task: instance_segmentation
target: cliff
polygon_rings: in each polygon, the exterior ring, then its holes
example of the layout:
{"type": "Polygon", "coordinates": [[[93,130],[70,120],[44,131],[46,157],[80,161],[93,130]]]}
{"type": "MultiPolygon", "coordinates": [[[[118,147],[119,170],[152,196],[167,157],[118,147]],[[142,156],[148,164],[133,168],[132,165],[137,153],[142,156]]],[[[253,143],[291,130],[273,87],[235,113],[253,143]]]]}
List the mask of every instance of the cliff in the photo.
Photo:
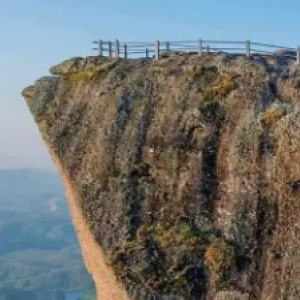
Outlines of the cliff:
{"type": "Polygon", "coordinates": [[[254,56],[250,59],[239,55],[206,55],[200,56],[172,54],[155,61],[147,60],[126,60],[98,57],[74,58],[50,68],[51,76],[43,77],[22,92],[53,160],[63,180],[67,192],[68,202],[87,268],[95,280],[99,300],[143,300],[147,299],[186,300],[198,299],[231,300],[287,300],[300,299],[300,231],[299,227],[300,205],[300,130],[299,125],[300,69],[286,62],[279,55],[272,57],[254,56]]]}

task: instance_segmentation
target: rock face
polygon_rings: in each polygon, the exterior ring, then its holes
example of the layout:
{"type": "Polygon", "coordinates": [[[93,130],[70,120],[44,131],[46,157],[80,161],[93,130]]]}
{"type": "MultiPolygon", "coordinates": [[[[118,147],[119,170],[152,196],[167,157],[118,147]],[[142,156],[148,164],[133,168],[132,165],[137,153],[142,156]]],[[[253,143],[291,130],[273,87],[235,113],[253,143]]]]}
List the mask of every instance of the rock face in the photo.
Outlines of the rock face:
{"type": "Polygon", "coordinates": [[[97,57],[73,58],[50,69],[52,76],[41,78],[22,93],[35,120],[47,147],[63,179],[74,224],[82,249],[85,262],[95,281],[99,300],[144,300],[148,299],[185,300],[207,299],[238,300],[292,300],[300,298],[300,196],[298,188],[300,173],[300,122],[300,70],[276,57],[254,57],[250,59],[241,56],[211,55],[196,56],[188,55],[173,55],[156,61],[142,60],[120,60],[97,57]]]}

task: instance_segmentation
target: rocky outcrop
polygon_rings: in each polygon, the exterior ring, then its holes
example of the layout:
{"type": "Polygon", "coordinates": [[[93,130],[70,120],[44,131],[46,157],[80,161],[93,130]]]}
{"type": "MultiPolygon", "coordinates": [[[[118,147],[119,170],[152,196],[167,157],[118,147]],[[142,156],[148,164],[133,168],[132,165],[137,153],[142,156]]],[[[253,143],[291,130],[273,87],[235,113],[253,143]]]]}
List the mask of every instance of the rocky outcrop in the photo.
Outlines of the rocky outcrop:
{"type": "Polygon", "coordinates": [[[299,226],[300,204],[299,184],[300,151],[299,107],[300,70],[277,56],[255,56],[250,59],[239,55],[207,54],[200,57],[180,54],[163,57],[158,61],[142,60],[124,60],[100,57],[74,58],[50,68],[51,75],[37,80],[34,85],[24,89],[23,94],[64,183],[70,209],[87,268],[95,280],[99,300],[191,299],[238,300],[288,300],[299,299],[300,287],[300,237],[299,226]]]}

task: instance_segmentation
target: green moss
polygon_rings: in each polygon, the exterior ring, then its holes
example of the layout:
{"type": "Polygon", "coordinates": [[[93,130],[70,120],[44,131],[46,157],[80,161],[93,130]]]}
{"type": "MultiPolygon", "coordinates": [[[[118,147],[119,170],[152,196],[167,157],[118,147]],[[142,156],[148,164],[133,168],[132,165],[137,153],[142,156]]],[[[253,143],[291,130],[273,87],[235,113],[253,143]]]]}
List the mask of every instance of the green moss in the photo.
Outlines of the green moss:
{"type": "Polygon", "coordinates": [[[143,261],[142,261],[138,263],[137,264],[132,266],[132,271],[136,274],[141,274],[145,272],[149,266],[149,264],[147,262],[143,261]]]}
{"type": "Polygon", "coordinates": [[[127,253],[131,253],[130,252],[142,250],[144,248],[143,245],[142,245],[135,240],[130,240],[132,241],[127,241],[127,242],[123,244],[122,248],[122,252],[123,251],[127,253]]]}
{"type": "Polygon", "coordinates": [[[74,82],[83,81],[88,82],[92,80],[99,79],[102,77],[104,77],[106,73],[106,69],[104,68],[97,68],[95,69],[82,71],[80,72],[72,73],[65,75],[64,74],[64,79],[68,80],[70,82],[74,82]]]}
{"type": "Polygon", "coordinates": [[[189,295],[194,284],[197,279],[189,273],[190,268],[198,268],[197,259],[201,266],[206,252],[207,254],[207,263],[210,272],[215,272],[211,274],[212,284],[221,285],[225,280],[226,270],[231,266],[233,253],[231,247],[224,241],[214,235],[212,225],[208,224],[203,224],[200,229],[183,222],[176,224],[167,226],[161,223],[149,224],[145,224],[139,227],[135,240],[127,241],[120,250],[118,256],[113,259],[113,266],[118,278],[130,286],[146,285],[151,289],[163,294],[189,295]],[[151,245],[155,245],[155,256],[152,256],[151,265],[147,254],[150,249],[146,246],[151,240],[151,245]],[[217,276],[220,272],[221,276],[217,276]]]}
{"type": "Polygon", "coordinates": [[[116,276],[126,284],[133,285],[137,285],[143,282],[148,275],[152,274],[148,272],[147,271],[149,267],[149,263],[145,261],[139,261],[135,263],[133,263],[129,265],[124,264],[121,260],[117,260],[112,263],[112,266],[115,272],[116,276]]]}
{"type": "Polygon", "coordinates": [[[192,248],[194,242],[199,242],[204,244],[208,243],[210,233],[206,229],[202,230],[198,228],[195,228],[186,223],[181,223],[168,227],[165,226],[160,223],[157,223],[151,226],[147,225],[142,225],[139,229],[137,233],[137,237],[139,240],[151,237],[163,248],[167,248],[172,245],[185,246],[191,246],[192,248]]]}
{"type": "Polygon", "coordinates": [[[99,64],[82,71],[73,71],[68,73],[64,73],[60,74],[60,76],[69,82],[76,82],[80,81],[89,82],[89,81],[97,79],[98,80],[102,78],[106,75],[109,70],[116,66],[118,59],[113,59],[115,60],[106,60],[99,64]]]}
{"type": "Polygon", "coordinates": [[[200,231],[195,228],[192,227],[187,224],[183,223],[178,225],[175,231],[175,235],[177,232],[178,234],[179,235],[186,239],[191,239],[199,236],[200,235],[200,231]]]}

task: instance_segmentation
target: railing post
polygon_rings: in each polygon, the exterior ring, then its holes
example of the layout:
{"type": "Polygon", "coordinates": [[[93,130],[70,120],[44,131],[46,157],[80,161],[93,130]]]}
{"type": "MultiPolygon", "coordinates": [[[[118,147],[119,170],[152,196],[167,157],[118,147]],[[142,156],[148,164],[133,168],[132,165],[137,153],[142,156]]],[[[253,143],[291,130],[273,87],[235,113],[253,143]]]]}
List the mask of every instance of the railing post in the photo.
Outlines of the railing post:
{"type": "Polygon", "coordinates": [[[101,40],[96,40],[98,41],[93,41],[93,44],[96,44],[96,47],[94,47],[91,49],[97,51],[97,52],[99,56],[102,56],[103,54],[103,41],[101,40]]]}
{"type": "Polygon", "coordinates": [[[166,52],[169,52],[170,50],[170,42],[166,42],[166,52]]]}
{"type": "Polygon", "coordinates": [[[99,40],[98,41],[98,55],[101,56],[103,55],[103,49],[102,51],[103,47],[103,44],[101,39],[99,40]]]}
{"type": "Polygon", "coordinates": [[[117,38],[115,41],[115,57],[119,57],[119,42],[117,38]]]}
{"type": "Polygon", "coordinates": [[[155,59],[158,60],[159,59],[160,49],[160,42],[157,40],[155,43],[155,59]]]}
{"type": "Polygon", "coordinates": [[[251,49],[250,42],[248,39],[246,42],[246,56],[249,57],[250,57],[251,53],[251,49]]]}
{"type": "Polygon", "coordinates": [[[148,60],[149,56],[149,51],[147,47],[146,49],[146,57],[148,60]]]}
{"type": "Polygon", "coordinates": [[[124,44],[124,57],[126,60],[128,56],[127,49],[127,44],[124,44]]]}
{"type": "Polygon", "coordinates": [[[207,53],[211,52],[210,51],[210,46],[208,44],[206,47],[207,53]]]}
{"type": "Polygon", "coordinates": [[[199,39],[198,42],[198,55],[201,56],[202,54],[202,46],[203,42],[202,44],[202,39],[199,39]]]}
{"type": "Polygon", "coordinates": [[[300,48],[298,45],[297,48],[297,65],[300,65],[300,48]]]}
{"type": "Polygon", "coordinates": [[[110,40],[108,43],[108,51],[109,57],[112,57],[112,43],[110,40]]]}

